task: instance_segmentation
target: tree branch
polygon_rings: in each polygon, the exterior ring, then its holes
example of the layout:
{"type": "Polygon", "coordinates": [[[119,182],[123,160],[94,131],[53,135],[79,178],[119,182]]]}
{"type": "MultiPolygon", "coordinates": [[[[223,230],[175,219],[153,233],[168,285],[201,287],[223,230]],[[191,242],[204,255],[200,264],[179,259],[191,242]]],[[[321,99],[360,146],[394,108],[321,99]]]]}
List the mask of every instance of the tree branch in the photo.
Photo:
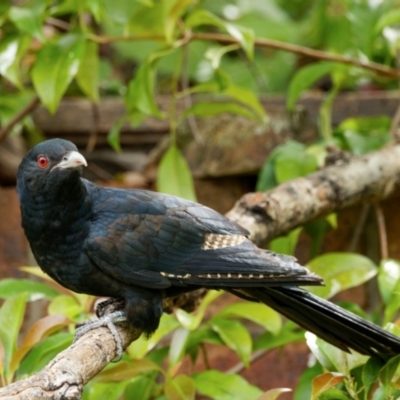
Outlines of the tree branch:
{"type": "MultiPolygon", "coordinates": [[[[267,241],[313,219],[361,202],[383,200],[400,188],[400,145],[395,145],[361,157],[356,157],[346,163],[330,166],[308,176],[285,183],[266,193],[249,193],[242,197],[227,215],[250,231],[252,239],[259,244],[267,241]]],[[[85,335],[60,354],[39,373],[27,379],[20,381],[0,390],[0,399],[19,400],[31,399],[58,400],[78,399],[84,385],[115,357],[115,343],[107,328],[100,328],[85,335]]],[[[201,294],[193,292],[170,300],[164,304],[164,310],[170,312],[175,307],[180,307],[190,311],[194,309],[205,291],[200,291],[201,294]]],[[[125,347],[139,336],[141,332],[118,327],[125,347]]]]}
{"type": "MultiPolygon", "coordinates": [[[[356,59],[349,57],[310,48],[270,39],[258,38],[254,38],[254,45],[258,47],[270,48],[290,52],[311,58],[320,60],[336,62],[356,66],[395,79],[400,79],[400,72],[393,68],[378,63],[356,59]]],[[[89,39],[101,44],[105,44],[122,41],[140,41],[144,40],[165,41],[164,35],[142,35],[108,36],[92,35],[88,36],[89,39]]],[[[181,39],[186,43],[195,40],[216,41],[221,43],[232,44],[236,43],[240,44],[238,40],[228,35],[217,33],[187,33],[181,39]]]]}
{"type": "Polygon", "coordinates": [[[314,219],[365,201],[379,201],[386,198],[400,188],[400,145],[388,147],[361,157],[355,157],[347,163],[330,166],[310,175],[280,185],[269,192],[261,193],[250,193],[243,196],[227,214],[227,216],[249,230],[253,241],[258,244],[264,243],[314,219]]]}

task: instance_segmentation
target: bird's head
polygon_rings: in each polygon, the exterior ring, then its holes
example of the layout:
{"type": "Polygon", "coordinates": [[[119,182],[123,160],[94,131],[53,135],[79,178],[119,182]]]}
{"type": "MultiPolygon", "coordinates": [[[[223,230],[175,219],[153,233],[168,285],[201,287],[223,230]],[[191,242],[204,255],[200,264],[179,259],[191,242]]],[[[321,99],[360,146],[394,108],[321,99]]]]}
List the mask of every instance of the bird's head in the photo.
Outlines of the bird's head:
{"type": "Polygon", "coordinates": [[[24,190],[34,191],[38,194],[51,188],[54,189],[61,186],[71,179],[75,178],[79,179],[82,167],[87,165],[85,158],[78,152],[76,146],[71,142],[61,139],[51,139],[43,142],[37,145],[29,151],[20,164],[17,175],[17,190],[20,196],[24,190]]]}

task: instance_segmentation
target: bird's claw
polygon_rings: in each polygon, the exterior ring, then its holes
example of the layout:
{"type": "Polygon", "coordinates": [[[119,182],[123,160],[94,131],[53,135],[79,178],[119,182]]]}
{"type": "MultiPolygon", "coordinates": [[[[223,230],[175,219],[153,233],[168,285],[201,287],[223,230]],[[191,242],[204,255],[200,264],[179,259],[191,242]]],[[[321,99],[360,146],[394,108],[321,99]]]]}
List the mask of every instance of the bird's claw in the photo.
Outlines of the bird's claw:
{"type": "Polygon", "coordinates": [[[124,311],[117,311],[110,314],[103,316],[98,319],[93,321],[89,321],[76,329],[74,342],[88,332],[92,330],[100,327],[107,326],[114,338],[116,345],[116,355],[112,362],[118,362],[122,357],[123,351],[122,340],[120,335],[117,329],[115,324],[121,322],[126,322],[126,315],[124,311]]]}

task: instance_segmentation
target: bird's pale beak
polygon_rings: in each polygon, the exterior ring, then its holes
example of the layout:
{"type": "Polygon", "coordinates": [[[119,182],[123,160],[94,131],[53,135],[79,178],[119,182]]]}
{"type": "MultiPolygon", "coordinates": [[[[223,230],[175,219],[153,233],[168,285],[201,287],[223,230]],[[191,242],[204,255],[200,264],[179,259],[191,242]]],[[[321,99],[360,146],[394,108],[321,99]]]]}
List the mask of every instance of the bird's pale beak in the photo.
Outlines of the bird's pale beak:
{"type": "Polygon", "coordinates": [[[63,157],[61,162],[56,165],[53,169],[58,168],[56,169],[61,169],[76,168],[82,166],[87,166],[87,163],[84,157],[79,153],[75,151],[72,151],[68,153],[63,157]]]}

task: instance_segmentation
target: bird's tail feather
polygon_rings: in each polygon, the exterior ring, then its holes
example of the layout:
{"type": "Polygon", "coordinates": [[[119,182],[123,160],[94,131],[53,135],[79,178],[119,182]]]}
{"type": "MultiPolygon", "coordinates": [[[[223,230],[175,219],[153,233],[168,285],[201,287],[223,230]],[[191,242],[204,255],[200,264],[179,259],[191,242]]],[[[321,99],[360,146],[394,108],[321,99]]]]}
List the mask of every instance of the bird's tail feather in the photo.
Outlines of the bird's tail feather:
{"type": "Polygon", "coordinates": [[[334,304],[297,287],[282,287],[278,288],[257,288],[245,289],[241,290],[242,295],[256,299],[264,303],[319,337],[345,351],[349,351],[350,348],[360,353],[381,359],[386,359],[400,353],[400,338],[352,313],[345,310],[334,304]]]}

